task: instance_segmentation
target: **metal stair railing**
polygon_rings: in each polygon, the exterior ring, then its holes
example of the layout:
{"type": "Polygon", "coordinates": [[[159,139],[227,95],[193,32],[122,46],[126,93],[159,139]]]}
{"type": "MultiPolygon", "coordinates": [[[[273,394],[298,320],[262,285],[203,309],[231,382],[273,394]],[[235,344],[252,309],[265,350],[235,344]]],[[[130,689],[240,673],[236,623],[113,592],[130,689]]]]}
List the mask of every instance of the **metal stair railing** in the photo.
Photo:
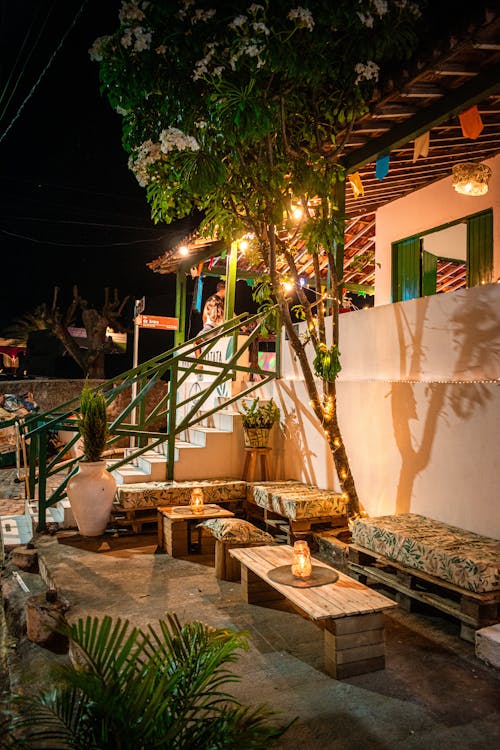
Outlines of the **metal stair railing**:
{"type": "MultiPolygon", "coordinates": [[[[109,436],[103,458],[119,457],[122,449],[117,444],[128,438],[131,444],[124,456],[116,459],[107,471],[115,470],[134,461],[143,454],[165,443],[168,481],[174,479],[176,441],[180,435],[201,421],[226,408],[279,376],[279,337],[276,343],[276,369],[271,371],[255,366],[239,364],[241,357],[257,339],[261,325],[274,307],[264,315],[243,313],[205,333],[169,350],[114,378],[108,380],[92,389],[103,393],[109,408],[126,391],[136,384],[136,393],[108,424],[109,436]],[[245,373],[257,379],[247,383],[244,391],[227,397],[222,403],[214,403],[202,411],[207,402],[222,385],[235,379],[237,373],[245,373]],[[180,389],[190,376],[197,373],[202,368],[203,374],[211,377],[197,392],[180,398],[180,389]],[[153,387],[167,377],[169,386],[161,399],[148,411],[146,399],[153,387]],[[222,338],[230,338],[226,361],[210,360],[210,354],[222,338]],[[243,323],[252,330],[238,346],[239,332],[243,323]],[[165,429],[150,430],[151,423],[165,419],[165,429]]],[[[80,406],[79,395],[48,411],[25,418],[22,426],[23,442],[27,447],[29,499],[34,500],[38,485],[38,530],[45,530],[47,510],[65,496],[68,482],[77,471],[81,453],[68,457],[68,453],[77,451],[80,437],[77,418],[80,406]],[[49,433],[63,429],[75,433],[52,457],[48,458],[47,445],[49,433]],[[57,475],[57,485],[48,492],[48,480],[57,475]],[[66,472],[64,478],[58,479],[61,472],[66,472]]]]}

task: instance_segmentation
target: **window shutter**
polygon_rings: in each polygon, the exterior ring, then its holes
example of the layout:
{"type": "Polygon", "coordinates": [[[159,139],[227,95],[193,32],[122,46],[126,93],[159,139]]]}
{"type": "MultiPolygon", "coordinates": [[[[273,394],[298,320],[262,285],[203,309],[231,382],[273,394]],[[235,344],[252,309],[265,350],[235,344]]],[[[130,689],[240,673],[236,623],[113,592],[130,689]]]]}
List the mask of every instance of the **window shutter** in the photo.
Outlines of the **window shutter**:
{"type": "Polygon", "coordinates": [[[437,293],[437,264],[438,258],[434,255],[424,250],[422,253],[422,296],[429,296],[437,293]]]}
{"type": "Polygon", "coordinates": [[[417,236],[408,239],[393,243],[392,246],[392,296],[393,302],[402,301],[420,297],[420,238],[417,236]]]}
{"type": "Polygon", "coordinates": [[[470,287],[491,282],[493,269],[493,217],[492,210],[491,209],[472,216],[467,221],[467,287],[470,287]]]}

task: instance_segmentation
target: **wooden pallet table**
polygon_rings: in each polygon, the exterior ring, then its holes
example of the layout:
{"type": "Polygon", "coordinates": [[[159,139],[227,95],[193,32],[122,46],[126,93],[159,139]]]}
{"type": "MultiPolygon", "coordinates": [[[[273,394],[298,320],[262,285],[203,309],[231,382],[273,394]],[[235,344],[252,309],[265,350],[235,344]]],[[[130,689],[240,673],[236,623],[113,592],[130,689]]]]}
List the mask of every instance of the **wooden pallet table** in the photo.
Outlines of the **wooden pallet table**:
{"type": "Polygon", "coordinates": [[[158,543],[161,549],[173,557],[184,557],[192,553],[204,553],[214,550],[215,542],[213,535],[207,532],[203,534],[202,529],[196,529],[192,528],[204,520],[216,518],[228,518],[233,517],[234,513],[215,504],[206,504],[202,513],[193,513],[189,506],[158,507],[158,543]]]}
{"type": "Polygon", "coordinates": [[[397,602],[409,612],[414,602],[420,602],[431,606],[459,620],[460,624],[460,635],[464,640],[475,642],[475,630],[500,621],[500,591],[477,593],[464,589],[433,576],[425,572],[406,567],[379,554],[355,544],[349,544],[348,568],[364,583],[369,579],[379,582],[396,592],[397,602]]]}
{"type": "MultiPolygon", "coordinates": [[[[396,603],[337,570],[338,581],[308,588],[298,588],[280,583],[269,577],[273,570],[281,566],[292,565],[292,548],[287,545],[269,545],[250,548],[230,549],[230,555],[239,561],[241,566],[241,591],[243,599],[250,604],[286,599],[305,617],[314,621],[324,632],[324,666],[326,672],[337,679],[381,669],[385,667],[384,611],[396,607],[396,603]]],[[[329,566],[314,558],[313,569],[317,566],[332,570],[329,566]]]]}

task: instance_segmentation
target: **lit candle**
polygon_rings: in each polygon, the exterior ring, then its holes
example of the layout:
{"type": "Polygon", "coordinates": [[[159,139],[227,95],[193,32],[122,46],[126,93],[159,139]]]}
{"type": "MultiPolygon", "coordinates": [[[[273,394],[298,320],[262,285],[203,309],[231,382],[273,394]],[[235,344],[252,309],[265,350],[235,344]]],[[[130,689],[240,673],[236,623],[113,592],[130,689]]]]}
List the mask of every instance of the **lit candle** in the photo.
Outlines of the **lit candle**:
{"type": "Polygon", "coordinates": [[[309,578],[312,573],[312,567],[310,551],[309,547],[306,541],[300,541],[294,542],[293,553],[293,559],[291,568],[293,576],[300,578],[309,578]]]}
{"type": "Polygon", "coordinates": [[[203,492],[200,488],[196,488],[192,490],[190,504],[190,508],[193,514],[202,514],[204,510],[204,505],[203,492]]]}

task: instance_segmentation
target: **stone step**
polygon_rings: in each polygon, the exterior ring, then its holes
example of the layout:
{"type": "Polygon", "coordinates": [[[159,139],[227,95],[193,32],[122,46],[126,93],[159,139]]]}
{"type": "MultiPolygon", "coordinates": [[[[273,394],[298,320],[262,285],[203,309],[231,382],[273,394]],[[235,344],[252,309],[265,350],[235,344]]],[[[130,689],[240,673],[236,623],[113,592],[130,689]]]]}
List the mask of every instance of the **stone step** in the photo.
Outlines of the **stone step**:
{"type": "Polygon", "coordinates": [[[20,545],[26,544],[33,538],[33,527],[32,518],[29,514],[21,515],[4,516],[0,517],[0,528],[3,554],[8,552],[20,545]]]}

